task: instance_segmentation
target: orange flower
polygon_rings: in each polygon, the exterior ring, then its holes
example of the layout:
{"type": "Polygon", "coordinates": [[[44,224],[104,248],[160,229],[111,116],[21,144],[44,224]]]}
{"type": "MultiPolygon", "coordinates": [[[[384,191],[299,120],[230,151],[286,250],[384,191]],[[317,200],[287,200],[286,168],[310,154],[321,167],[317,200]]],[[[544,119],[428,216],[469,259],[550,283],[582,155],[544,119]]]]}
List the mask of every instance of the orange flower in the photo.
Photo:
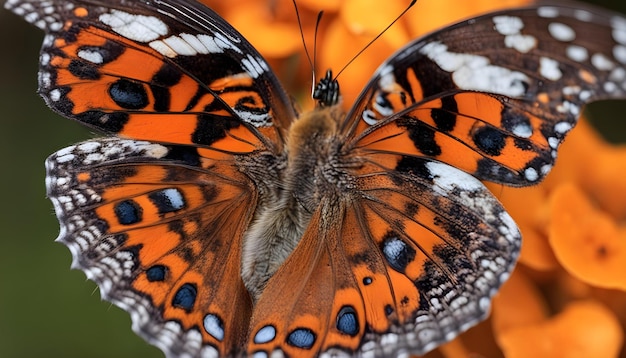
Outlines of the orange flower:
{"type": "MultiPolygon", "coordinates": [[[[226,2],[215,0],[201,0],[215,10],[230,23],[262,53],[282,80],[289,93],[296,95],[306,108],[310,108],[311,69],[306,59],[292,0],[239,0],[226,2]]],[[[317,66],[318,78],[330,67],[336,74],[360,51],[407,7],[410,0],[389,0],[384,3],[372,0],[297,0],[302,22],[302,31],[311,52],[314,36],[317,13],[323,9],[324,13],[318,35],[317,66]]],[[[412,39],[450,23],[491,10],[529,3],[529,0],[481,0],[477,1],[455,0],[439,1],[420,1],[382,36],[345,69],[339,78],[345,108],[349,108],[379,65],[396,50],[412,39]]]]}
{"type": "Polygon", "coordinates": [[[546,356],[575,354],[582,357],[618,356],[623,344],[626,321],[626,228],[622,222],[626,214],[626,147],[607,144],[585,120],[581,121],[561,147],[556,165],[544,182],[536,186],[521,189],[490,185],[519,225],[524,239],[519,264],[511,280],[504,285],[500,295],[494,302],[494,331],[500,346],[507,357],[546,356]],[[551,307],[553,311],[536,315],[532,306],[551,307]],[[528,316],[523,319],[515,318],[519,311],[528,316]]]}
{"type": "Polygon", "coordinates": [[[614,357],[618,355],[624,339],[620,323],[613,312],[595,300],[584,300],[568,303],[562,311],[549,319],[547,312],[547,303],[531,281],[520,270],[519,269],[503,287],[498,298],[494,303],[493,315],[493,323],[499,344],[505,356],[511,358],[538,357],[614,357]]]}
{"type": "Polygon", "coordinates": [[[565,183],[553,191],[550,200],[552,216],[548,231],[549,242],[558,260],[568,272],[583,281],[595,286],[626,290],[626,227],[618,224],[616,218],[592,204],[590,197],[579,187],[572,183],[565,183]]]}

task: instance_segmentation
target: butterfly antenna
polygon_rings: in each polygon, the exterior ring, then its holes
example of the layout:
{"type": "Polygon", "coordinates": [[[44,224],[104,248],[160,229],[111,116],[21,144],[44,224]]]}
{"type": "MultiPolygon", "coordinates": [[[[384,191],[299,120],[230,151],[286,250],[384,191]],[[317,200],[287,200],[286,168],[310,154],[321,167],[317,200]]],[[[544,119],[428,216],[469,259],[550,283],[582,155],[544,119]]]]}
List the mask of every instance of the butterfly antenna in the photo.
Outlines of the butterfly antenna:
{"type": "MultiPolygon", "coordinates": [[[[308,61],[311,68],[312,76],[312,85],[314,88],[316,80],[315,65],[315,60],[312,60],[308,49],[303,30],[303,27],[299,10],[297,5],[296,0],[292,0],[294,7],[299,28],[301,37],[302,44],[308,61]]],[[[314,43],[314,56],[315,54],[315,41],[314,43]]],[[[318,22],[320,17],[318,13],[318,22]]],[[[316,34],[317,32],[317,26],[316,28],[316,34]]]]}
{"type": "Polygon", "coordinates": [[[316,74],[315,74],[317,66],[317,40],[319,32],[319,28],[321,21],[322,17],[324,13],[323,11],[320,11],[317,16],[314,34],[313,55],[313,73],[312,92],[312,96],[315,91],[316,83],[316,74]]]}
{"type": "Polygon", "coordinates": [[[367,49],[376,41],[392,26],[412,7],[413,7],[418,0],[412,0],[408,6],[387,26],[365,46],[345,64],[341,70],[334,76],[335,81],[343,71],[367,49]]]}

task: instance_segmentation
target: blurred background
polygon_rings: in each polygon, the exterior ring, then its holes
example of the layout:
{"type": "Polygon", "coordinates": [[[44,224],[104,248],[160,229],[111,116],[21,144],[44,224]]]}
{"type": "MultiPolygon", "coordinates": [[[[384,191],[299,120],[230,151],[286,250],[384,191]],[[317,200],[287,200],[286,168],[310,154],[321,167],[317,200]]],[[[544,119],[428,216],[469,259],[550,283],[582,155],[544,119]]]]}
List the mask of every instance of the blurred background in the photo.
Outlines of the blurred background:
{"type": "MultiPolygon", "coordinates": [[[[2,161],[0,165],[0,297],[0,357],[163,357],[159,350],[150,346],[131,331],[129,315],[106,302],[102,302],[95,284],[87,280],[82,272],[68,269],[72,258],[68,249],[53,241],[58,232],[58,226],[51,204],[45,197],[43,162],[49,154],[71,144],[88,138],[92,135],[78,124],[53,114],[36,93],[37,81],[38,54],[43,33],[7,11],[0,9],[0,150],[2,161]]],[[[626,101],[594,104],[589,110],[591,119],[612,141],[626,142],[626,101]]],[[[626,3],[622,0],[592,2],[626,13],[626,3]]],[[[419,3],[412,11],[420,11],[419,3]]]]}

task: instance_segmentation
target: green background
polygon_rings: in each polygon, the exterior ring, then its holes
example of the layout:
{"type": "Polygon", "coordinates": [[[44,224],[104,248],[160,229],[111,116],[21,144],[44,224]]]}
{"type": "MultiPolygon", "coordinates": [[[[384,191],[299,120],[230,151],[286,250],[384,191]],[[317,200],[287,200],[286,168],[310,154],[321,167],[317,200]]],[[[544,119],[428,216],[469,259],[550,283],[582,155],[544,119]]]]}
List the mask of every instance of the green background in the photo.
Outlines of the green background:
{"type": "MultiPolygon", "coordinates": [[[[106,302],[101,302],[96,285],[87,280],[82,272],[69,269],[71,253],[64,246],[53,241],[58,232],[58,225],[50,202],[45,198],[43,161],[51,153],[66,146],[89,137],[89,133],[76,123],[59,117],[50,111],[36,93],[37,81],[38,53],[43,33],[2,8],[0,13],[0,154],[0,229],[2,233],[0,237],[0,358],[7,357],[162,357],[161,353],[130,331],[130,318],[126,313],[106,302]]],[[[624,140],[626,136],[625,122],[626,103],[601,103],[592,107],[592,115],[614,140],[624,140]],[[619,124],[609,118],[622,119],[619,124]]],[[[603,1],[605,6],[626,12],[626,2],[620,1],[603,1]]],[[[413,11],[419,11],[419,3],[413,11]]]]}

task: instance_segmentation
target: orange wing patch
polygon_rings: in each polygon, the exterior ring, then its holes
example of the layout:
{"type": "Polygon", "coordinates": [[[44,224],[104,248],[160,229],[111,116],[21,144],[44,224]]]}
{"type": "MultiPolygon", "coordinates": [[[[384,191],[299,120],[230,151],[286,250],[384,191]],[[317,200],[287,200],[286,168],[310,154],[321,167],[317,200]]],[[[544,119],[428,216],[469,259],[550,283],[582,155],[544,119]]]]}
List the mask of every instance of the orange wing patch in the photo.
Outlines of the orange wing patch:
{"type": "MultiPolygon", "coordinates": [[[[542,132],[543,121],[534,115],[516,107],[514,101],[505,105],[503,101],[493,95],[470,92],[462,92],[455,95],[427,101],[411,107],[387,119],[375,124],[360,135],[355,143],[355,147],[366,151],[370,156],[376,153],[391,153],[422,157],[429,157],[456,167],[475,175],[495,175],[513,182],[509,184],[520,184],[529,179],[525,174],[528,168],[551,164],[553,149],[542,132]]],[[[393,168],[393,162],[382,162],[388,167],[393,168]]]]}
{"type": "Polygon", "coordinates": [[[266,124],[255,128],[255,123],[263,118],[271,118],[274,114],[259,93],[252,77],[245,72],[217,77],[208,77],[203,81],[185,70],[153,49],[95,27],[90,26],[76,30],[74,37],[57,38],[45,69],[50,71],[42,77],[49,97],[49,104],[63,115],[76,119],[94,128],[129,138],[179,144],[191,144],[234,153],[248,153],[267,146],[272,141],[278,142],[277,131],[266,124]],[[141,64],[129,70],[129,64],[141,64]]]}

